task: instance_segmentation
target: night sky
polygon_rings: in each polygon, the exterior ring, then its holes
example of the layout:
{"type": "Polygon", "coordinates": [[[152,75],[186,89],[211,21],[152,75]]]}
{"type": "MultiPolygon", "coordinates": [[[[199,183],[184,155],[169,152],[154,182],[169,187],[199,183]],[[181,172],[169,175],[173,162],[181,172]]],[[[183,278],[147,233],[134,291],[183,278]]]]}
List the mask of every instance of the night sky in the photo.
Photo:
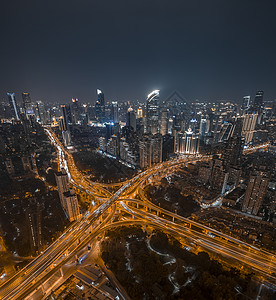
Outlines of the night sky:
{"type": "Polygon", "coordinates": [[[0,98],[6,97],[6,91],[14,91],[20,101],[22,92],[30,92],[33,100],[68,102],[73,97],[86,101],[94,102],[96,98],[96,87],[103,90],[107,100],[143,100],[152,89],[160,89],[162,97],[166,98],[172,91],[177,90],[188,100],[207,100],[230,99],[239,101],[246,94],[254,95],[256,90],[261,89],[265,91],[265,100],[276,99],[276,4],[275,0],[220,0],[216,1],[200,0],[166,0],[127,0],[123,1],[109,0],[59,0],[51,1],[6,0],[1,2],[0,15],[0,98]]]}

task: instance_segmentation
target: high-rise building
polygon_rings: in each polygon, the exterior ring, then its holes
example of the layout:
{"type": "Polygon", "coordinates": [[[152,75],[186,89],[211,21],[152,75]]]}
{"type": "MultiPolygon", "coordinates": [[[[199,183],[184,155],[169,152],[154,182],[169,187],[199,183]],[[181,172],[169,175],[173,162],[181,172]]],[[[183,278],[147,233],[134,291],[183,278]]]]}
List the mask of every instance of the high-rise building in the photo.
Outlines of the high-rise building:
{"type": "Polygon", "coordinates": [[[62,130],[69,130],[69,121],[70,107],[65,105],[61,105],[62,117],[64,121],[64,126],[62,130]]]}
{"type": "Polygon", "coordinates": [[[36,108],[35,110],[37,118],[42,125],[44,125],[48,123],[47,112],[46,110],[43,102],[39,100],[39,101],[36,102],[36,108]]]}
{"type": "Polygon", "coordinates": [[[260,113],[261,111],[264,107],[264,103],[263,98],[264,92],[262,91],[257,91],[257,92],[254,99],[253,106],[253,110],[256,112],[260,113]]]}
{"type": "Polygon", "coordinates": [[[205,118],[207,117],[202,117],[204,118],[201,118],[200,125],[200,131],[199,129],[200,137],[203,138],[209,131],[210,127],[210,123],[209,119],[205,118]]]}
{"type": "Polygon", "coordinates": [[[135,112],[131,109],[129,109],[127,115],[127,126],[133,130],[135,133],[136,131],[136,116],[135,112]]]}
{"type": "Polygon", "coordinates": [[[119,110],[118,103],[117,101],[113,101],[112,103],[111,110],[111,120],[114,124],[119,122],[119,110]]]}
{"type": "Polygon", "coordinates": [[[140,168],[144,168],[151,167],[152,163],[151,156],[152,158],[152,152],[151,137],[148,135],[144,135],[142,139],[139,142],[140,161],[140,168]]]}
{"type": "Polygon", "coordinates": [[[63,193],[69,190],[69,179],[67,174],[65,170],[65,169],[62,168],[61,171],[55,174],[56,184],[57,182],[58,191],[61,203],[63,208],[65,207],[64,199],[63,198],[63,193]]]}
{"type": "Polygon", "coordinates": [[[160,132],[162,136],[166,135],[168,132],[168,109],[164,108],[163,108],[160,113],[160,132]]]}
{"type": "Polygon", "coordinates": [[[145,127],[145,133],[149,134],[153,134],[153,135],[159,132],[159,111],[160,107],[159,90],[154,90],[154,91],[147,95],[146,106],[145,127]]]}
{"type": "Polygon", "coordinates": [[[33,116],[34,115],[34,111],[33,106],[30,95],[29,93],[23,92],[22,95],[23,106],[24,112],[28,119],[29,116],[33,116]]]}
{"type": "Polygon", "coordinates": [[[245,139],[245,143],[248,144],[252,141],[255,128],[258,116],[258,114],[253,112],[254,113],[248,113],[243,116],[242,137],[243,136],[245,139]]]}
{"type": "Polygon", "coordinates": [[[18,107],[16,101],[15,94],[13,93],[7,93],[8,98],[9,102],[9,105],[12,113],[12,117],[13,117],[17,120],[19,120],[19,112],[18,107]]]}
{"type": "Polygon", "coordinates": [[[178,133],[177,136],[177,152],[181,154],[195,154],[199,153],[199,137],[198,135],[193,133],[193,132],[190,127],[184,134],[182,133],[178,133]]]}
{"type": "Polygon", "coordinates": [[[104,93],[99,89],[97,89],[97,100],[95,106],[96,112],[96,116],[97,120],[101,123],[105,122],[105,106],[104,93]]]}
{"type": "Polygon", "coordinates": [[[244,200],[242,206],[242,211],[250,214],[257,215],[257,214],[265,196],[268,184],[269,184],[269,180],[268,175],[266,172],[259,171],[255,171],[250,177],[249,181],[244,198],[244,200]]]}
{"type": "Polygon", "coordinates": [[[77,196],[74,189],[70,188],[69,190],[63,193],[63,197],[65,205],[65,211],[68,218],[70,222],[77,220],[81,217],[79,210],[77,196]]]}
{"type": "Polygon", "coordinates": [[[137,119],[143,118],[143,111],[142,107],[139,107],[137,110],[137,119]]]}
{"type": "Polygon", "coordinates": [[[250,98],[252,97],[248,96],[244,96],[243,99],[242,103],[241,108],[243,111],[248,110],[250,106],[250,98]]]}
{"type": "Polygon", "coordinates": [[[68,124],[78,124],[78,123],[80,120],[81,112],[82,114],[81,108],[79,104],[79,102],[77,98],[75,100],[73,97],[72,101],[71,106],[66,107],[67,111],[67,120],[68,124]]]}
{"type": "Polygon", "coordinates": [[[163,142],[162,136],[161,134],[157,134],[151,137],[152,154],[152,156],[151,161],[152,159],[152,164],[161,163],[162,161],[162,140],[163,142]]]}
{"type": "Polygon", "coordinates": [[[60,173],[55,174],[56,182],[57,182],[58,190],[59,195],[62,206],[65,213],[70,222],[78,219],[80,216],[77,197],[75,192],[69,185],[69,179],[65,169],[61,169],[60,173]]]}

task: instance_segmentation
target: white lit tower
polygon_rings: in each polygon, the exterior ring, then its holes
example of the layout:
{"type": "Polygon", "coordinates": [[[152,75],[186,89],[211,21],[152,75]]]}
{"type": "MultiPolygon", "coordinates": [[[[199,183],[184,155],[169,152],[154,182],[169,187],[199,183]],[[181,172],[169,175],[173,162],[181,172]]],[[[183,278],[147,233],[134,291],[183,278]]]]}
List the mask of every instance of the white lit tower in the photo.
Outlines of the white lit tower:
{"type": "Polygon", "coordinates": [[[15,97],[15,93],[10,93],[8,92],[7,94],[9,102],[9,104],[13,117],[17,120],[19,120],[19,112],[15,97]]]}
{"type": "Polygon", "coordinates": [[[160,107],[159,90],[154,90],[154,91],[147,95],[146,106],[145,127],[145,133],[150,134],[157,134],[159,131],[159,109],[160,107]]]}

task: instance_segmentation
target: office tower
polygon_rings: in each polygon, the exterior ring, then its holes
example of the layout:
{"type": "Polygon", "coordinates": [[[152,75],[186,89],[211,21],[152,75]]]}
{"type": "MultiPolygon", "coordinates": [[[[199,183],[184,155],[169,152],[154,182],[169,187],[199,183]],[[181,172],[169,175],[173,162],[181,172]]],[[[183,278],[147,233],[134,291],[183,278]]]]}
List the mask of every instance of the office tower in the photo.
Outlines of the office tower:
{"type": "Polygon", "coordinates": [[[61,171],[55,174],[56,184],[57,182],[58,191],[61,203],[63,208],[65,207],[63,196],[63,193],[69,190],[69,179],[67,174],[65,170],[65,169],[62,168],[61,171]]]}
{"type": "Polygon", "coordinates": [[[210,127],[210,123],[209,119],[205,118],[207,117],[202,117],[200,123],[200,129],[199,131],[201,139],[209,132],[210,127]]]}
{"type": "Polygon", "coordinates": [[[234,124],[231,122],[229,122],[225,121],[222,125],[219,133],[219,137],[218,141],[221,142],[226,141],[232,136],[234,128],[234,124]]]}
{"type": "Polygon", "coordinates": [[[242,103],[241,108],[243,111],[248,110],[250,106],[250,96],[244,96],[243,99],[242,103]]]}
{"type": "Polygon", "coordinates": [[[166,135],[168,132],[168,109],[164,108],[163,108],[160,113],[161,114],[160,117],[160,132],[162,136],[166,135]]]}
{"type": "Polygon", "coordinates": [[[153,135],[159,132],[159,113],[160,103],[159,94],[159,90],[154,90],[154,91],[147,95],[146,106],[145,127],[145,133],[149,134],[153,134],[153,135]]]}
{"type": "Polygon", "coordinates": [[[260,113],[261,111],[264,107],[263,97],[264,93],[263,91],[257,91],[257,92],[254,99],[253,106],[253,110],[256,112],[260,113]]]}
{"type": "Polygon", "coordinates": [[[157,134],[151,137],[151,145],[152,149],[151,154],[151,160],[152,164],[161,163],[162,161],[162,136],[161,134],[157,134]]]}
{"type": "Polygon", "coordinates": [[[149,167],[151,167],[152,163],[151,156],[152,158],[152,154],[151,137],[148,135],[144,135],[142,139],[139,141],[139,145],[140,163],[140,168],[143,169],[149,167]]]}
{"type": "Polygon", "coordinates": [[[106,149],[107,147],[107,152],[115,157],[119,157],[120,155],[120,147],[119,143],[118,139],[119,140],[117,136],[115,135],[113,135],[108,139],[106,149]]]}
{"type": "Polygon", "coordinates": [[[255,128],[257,120],[258,114],[253,112],[254,113],[248,113],[243,116],[242,137],[243,136],[245,139],[245,144],[249,144],[252,141],[255,128]]]}
{"type": "Polygon", "coordinates": [[[112,102],[111,111],[111,120],[114,124],[119,122],[119,111],[118,102],[114,101],[112,102]]]}
{"type": "Polygon", "coordinates": [[[143,118],[143,110],[140,106],[137,110],[137,119],[143,118]]]}
{"type": "Polygon", "coordinates": [[[100,137],[99,140],[99,148],[102,152],[106,152],[107,148],[107,146],[106,139],[104,137],[100,137]]]}
{"type": "Polygon", "coordinates": [[[178,133],[177,136],[178,141],[177,146],[177,152],[183,154],[195,154],[199,153],[199,137],[198,135],[193,133],[193,132],[190,127],[184,134],[182,133],[178,133]]]}
{"type": "Polygon", "coordinates": [[[47,117],[47,113],[43,102],[39,100],[39,101],[36,102],[36,110],[35,110],[37,118],[42,125],[44,125],[48,123],[47,117]]]}
{"type": "Polygon", "coordinates": [[[16,119],[17,120],[19,120],[19,112],[15,97],[15,94],[13,93],[7,93],[8,98],[9,102],[9,105],[12,113],[12,117],[16,119]]]}
{"type": "Polygon", "coordinates": [[[23,106],[24,112],[28,119],[29,116],[33,116],[34,115],[34,111],[30,96],[30,94],[28,93],[23,92],[22,95],[23,106]]]}
{"type": "Polygon", "coordinates": [[[253,112],[258,113],[257,122],[257,124],[261,124],[263,115],[264,107],[264,103],[263,98],[264,92],[262,91],[258,91],[255,96],[255,97],[252,109],[253,109],[253,112]]]}
{"type": "Polygon", "coordinates": [[[128,127],[134,131],[135,133],[136,131],[136,116],[135,112],[131,109],[129,109],[127,115],[127,127],[128,127]]]}
{"type": "Polygon", "coordinates": [[[70,188],[69,190],[63,193],[63,197],[65,206],[64,208],[67,216],[70,222],[77,220],[81,217],[79,210],[77,196],[74,189],[70,188]]]}
{"type": "Polygon", "coordinates": [[[66,107],[67,115],[67,120],[68,124],[78,124],[78,123],[80,120],[81,111],[81,107],[80,107],[78,99],[72,99],[72,101],[71,106],[66,107]]]}
{"type": "Polygon", "coordinates": [[[97,99],[95,107],[96,111],[96,116],[97,120],[101,123],[105,122],[105,103],[104,96],[103,92],[99,89],[97,89],[97,99]]]}
{"type": "Polygon", "coordinates": [[[61,169],[61,171],[56,174],[55,175],[56,180],[58,188],[58,191],[62,206],[65,213],[67,217],[70,221],[77,220],[80,216],[78,205],[77,197],[74,190],[70,188],[69,183],[69,179],[65,169],[61,169]]]}
{"type": "Polygon", "coordinates": [[[58,123],[60,131],[66,131],[66,126],[64,118],[61,116],[60,118],[59,116],[58,123]]]}
{"type": "Polygon", "coordinates": [[[70,111],[70,107],[65,105],[61,105],[62,117],[64,121],[62,122],[64,122],[64,126],[62,127],[63,129],[61,130],[69,130],[69,119],[70,111]]]}
{"type": "Polygon", "coordinates": [[[242,206],[242,211],[250,214],[257,215],[257,214],[265,196],[268,184],[269,184],[269,180],[268,175],[266,172],[260,171],[255,171],[250,177],[249,181],[244,198],[244,200],[242,206]]]}

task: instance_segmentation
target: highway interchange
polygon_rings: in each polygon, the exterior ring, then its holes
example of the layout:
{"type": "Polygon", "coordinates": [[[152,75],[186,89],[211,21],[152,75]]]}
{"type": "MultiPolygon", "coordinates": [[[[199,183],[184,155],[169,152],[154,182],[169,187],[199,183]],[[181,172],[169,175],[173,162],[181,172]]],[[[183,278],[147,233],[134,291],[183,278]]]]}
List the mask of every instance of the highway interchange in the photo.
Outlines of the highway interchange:
{"type": "Polygon", "coordinates": [[[191,220],[177,215],[154,205],[145,198],[140,187],[153,176],[157,176],[174,167],[198,160],[207,159],[210,157],[186,158],[164,162],[139,173],[131,179],[121,183],[112,185],[92,182],[77,169],[72,156],[64,147],[50,128],[45,128],[47,135],[56,148],[58,153],[59,166],[66,169],[72,185],[98,200],[95,206],[91,205],[88,212],[79,220],[71,224],[59,238],[29,264],[0,285],[0,299],[23,299],[36,290],[64,265],[75,257],[81,249],[87,246],[90,241],[105,230],[123,224],[134,224],[138,222],[144,225],[148,225],[159,228],[177,237],[185,238],[189,242],[209,251],[234,259],[256,272],[265,279],[276,283],[276,257],[272,254],[264,251],[191,220]],[[129,215],[128,220],[112,222],[113,216],[118,212],[124,211],[124,215],[129,215]],[[107,188],[121,186],[113,195],[107,188]],[[141,200],[133,199],[138,193],[141,200]]]}

